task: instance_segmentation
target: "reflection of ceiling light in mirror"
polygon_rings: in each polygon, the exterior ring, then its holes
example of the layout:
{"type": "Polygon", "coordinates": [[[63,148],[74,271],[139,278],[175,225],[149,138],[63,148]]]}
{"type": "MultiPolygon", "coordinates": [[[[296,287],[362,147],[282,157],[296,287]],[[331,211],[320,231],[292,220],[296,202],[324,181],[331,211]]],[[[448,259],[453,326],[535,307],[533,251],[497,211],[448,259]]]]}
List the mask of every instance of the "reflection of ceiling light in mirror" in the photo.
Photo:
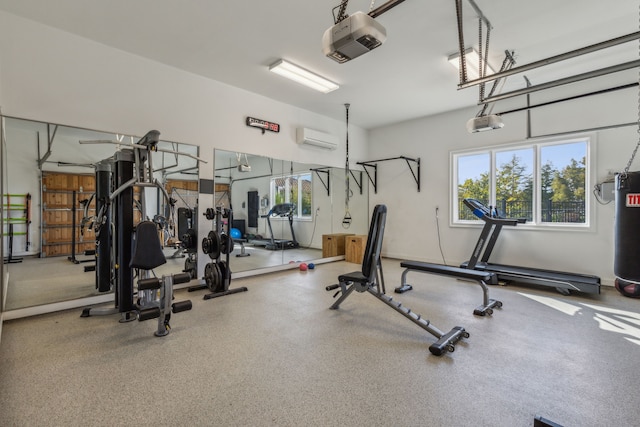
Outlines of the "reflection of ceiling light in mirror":
{"type": "Polygon", "coordinates": [[[281,59],[269,67],[269,70],[275,73],[323,93],[328,93],[339,88],[338,85],[324,78],[284,60],[281,59]]]}
{"type": "MultiPolygon", "coordinates": [[[[467,78],[470,80],[475,80],[480,78],[479,72],[479,68],[480,58],[478,52],[473,48],[468,48],[464,50],[466,62],[467,78]]],[[[452,64],[458,71],[460,67],[460,54],[457,52],[448,57],[448,62],[452,64]]],[[[486,75],[495,74],[495,70],[488,64],[486,64],[486,75]]]]}

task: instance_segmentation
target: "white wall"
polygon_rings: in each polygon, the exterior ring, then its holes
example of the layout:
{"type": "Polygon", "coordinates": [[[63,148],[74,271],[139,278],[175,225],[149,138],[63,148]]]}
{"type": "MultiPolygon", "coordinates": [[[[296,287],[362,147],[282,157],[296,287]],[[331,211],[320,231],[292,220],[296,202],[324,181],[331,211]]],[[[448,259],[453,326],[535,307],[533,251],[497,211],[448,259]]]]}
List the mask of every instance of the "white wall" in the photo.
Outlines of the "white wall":
{"type": "MultiPolygon", "coordinates": [[[[436,116],[423,118],[370,131],[370,146],[372,159],[403,155],[422,158],[422,190],[418,193],[408,168],[400,161],[380,163],[378,174],[378,194],[371,194],[370,204],[387,203],[389,210],[383,252],[386,256],[436,262],[443,262],[438,246],[435,209],[439,207],[439,221],[442,246],[447,264],[455,265],[468,259],[480,232],[480,227],[450,227],[450,151],[477,148],[526,140],[526,117],[524,112],[504,115],[504,129],[477,134],[468,134],[465,129],[466,121],[477,113],[477,109],[466,109],[436,116]]],[[[492,258],[494,262],[552,269],[598,275],[610,286],[613,282],[613,232],[614,210],[613,203],[603,206],[594,202],[593,230],[589,231],[527,230],[522,228],[504,229],[492,258]]],[[[637,120],[637,89],[600,96],[587,98],[532,110],[532,135],[537,135],[632,122],[637,120]]],[[[621,171],[625,166],[638,140],[637,126],[594,132],[596,140],[594,154],[596,180],[602,180],[610,169],[621,171]]],[[[555,90],[556,96],[561,96],[564,90],[555,90]]],[[[639,158],[632,169],[637,171],[639,158]]],[[[495,111],[501,111],[499,103],[495,111]]]]}
{"type": "MultiPolygon", "coordinates": [[[[4,12],[0,12],[0,106],[6,115],[134,135],[143,135],[150,129],[160,130],[162,139],[199,145],[201,158],[212,160],[214,148],[251,153],[302,162],[341,166],[344,160],[344,140],[336,151],[321,151],[299,147],[295,142],[295,128],[303,126],[340,136],[345,134],[346,127],[344,123],[223,84],[111,48],[4,12]],[[280,123],[281,133],[261,132],[245,125],[246,115],[280,123]]],[[[350,148],[353,159],[365,158],[367,133],[356,126],[350,126],[350,148]]],[[[200,168],[200,178],[213,179],[213,161],[200,168]]],[[[201,210],[213,206],[213,197],[202,194],[199,200],[201,210]]],[[[207,230],[207,220],[201,217],[199,230],[207,230]]],[[[199,262],[200,276],[205,263],[199,262]]],[[[343,104],[337,104],[335,109],[343,109],[343,104]]]]}

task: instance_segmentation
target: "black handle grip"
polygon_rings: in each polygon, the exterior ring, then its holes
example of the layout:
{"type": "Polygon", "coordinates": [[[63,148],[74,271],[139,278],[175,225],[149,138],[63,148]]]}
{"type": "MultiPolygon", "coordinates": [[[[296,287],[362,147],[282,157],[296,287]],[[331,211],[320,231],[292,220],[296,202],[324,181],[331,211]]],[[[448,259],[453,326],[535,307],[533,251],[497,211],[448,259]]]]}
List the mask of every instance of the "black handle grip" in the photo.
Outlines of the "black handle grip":
{"type": "Polygon", "coordinates": [[[187,300],[178,302],[172,304],[172,309],[173,313],[177,313],[190,310],[192,309],[192,304],[191,300],[187,300]]]}
{"type": "Polygon", "coordinates": [[[326,286],[326,291],[330,291],[338,288],[341,286],[338,284],[334,284],[332,285],[326,286]]]}
{"type": "Polygon", "coordinates": [[[178,273],[172,275],[173,281],[174,284],[187,283],[191,281],[191,277],[190,273],[178,273]]]}
{"type": "Polygon", "coordinates": [[[152,319],[157,318],[160,316],[161,312],[159,308],[155,307],[153,308],[143,309],[139,311],[138,315],[138,319],[139,321],[143,321],[152,319]]]}
{"type": "Polygon", "coordinates": [[[159,289],[161,286],[161,280],[157,278],[144,278],[146,279],[142,279],[138,280],[138,290],[142,291],[143,290],[148,290],[159,289]]]}

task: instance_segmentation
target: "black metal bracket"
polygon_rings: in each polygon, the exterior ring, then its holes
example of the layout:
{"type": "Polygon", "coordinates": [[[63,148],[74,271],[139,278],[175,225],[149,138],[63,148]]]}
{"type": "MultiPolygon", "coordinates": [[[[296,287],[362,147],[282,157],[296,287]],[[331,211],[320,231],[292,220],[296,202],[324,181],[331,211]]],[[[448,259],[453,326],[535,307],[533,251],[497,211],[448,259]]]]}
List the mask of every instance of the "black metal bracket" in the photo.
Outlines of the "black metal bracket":
{"type": "Polygon", "coordinates": [[[398,157],[388,158],[376,160],[361,162],[357,162],[358,165],[362,165],[370,181],[374,188],[374,193],[378,194],[377,193],[377,163],[380,162],[400,159],[405,160],[410,170],[417,185],[417,191],[420,192],[420,186],[421,182],[420,175],[420,158],[415,159],[404,156],[400,156],[398,157]],[[368,168],[372,168],[374,174],[373,178],[372,178],[368,168]],[[416,163],[416,170],[413,169],[412,163],[416,163]]]}
{"type": "Polygon", "coordinates": [[[356,171],[359,172],[360,178],[358,182],[358,179],[354,174],[353,170],[350,169],[349,171],[354,180],[358,186],[359,188],[360,195],[364,194],[363,193],[363,180],[362,171],[356,171]]]}
{"type": "Polygon", "coordinates": [[[326,167],[327,168],[310,168],[311,171],[315,172],[318,177],[327,191],[327,196],[330,196],[330,168],[326,167]],[[321,173],[326,175],[326,181],[322,178],[321,173]]]}

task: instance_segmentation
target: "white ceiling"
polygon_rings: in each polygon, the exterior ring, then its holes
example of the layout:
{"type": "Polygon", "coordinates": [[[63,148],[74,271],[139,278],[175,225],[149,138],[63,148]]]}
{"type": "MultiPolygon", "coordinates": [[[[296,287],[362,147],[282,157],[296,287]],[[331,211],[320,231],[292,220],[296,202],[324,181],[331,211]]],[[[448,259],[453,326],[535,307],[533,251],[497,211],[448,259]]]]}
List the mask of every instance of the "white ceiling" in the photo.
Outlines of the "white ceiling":
{"type": "MultiPolygon", "coordinates": [[[[332,9],[340,0],[255,0],[251,1],[207,0],[0,0],[0,9],[89,39],[317,113],[344,120],[344,103],[350,103],[350,122],[368,129],[414,118],[476,105],[478,95],[477,88],[457,90],[458,74],[446,60],[448,55],[458,50],[455,0],[407,0],[377,18],[387,31],[387,41],[379,48],[343,65],[322,56],[321,39],[324,31],[333,25],[332,9]],[[341,85],[340,89],[328,94],[318,93],[268,72],[268,66],[281,57],[325,76],[341,85]]],[[[490,42],[490,63],[499,69],[505,49],[516,50],[518,66],[606,40],[638,31],[639,7],[637,0],[475,0],[493,26],[490,42]]],[[[637,40],[600,54],[573,60],[569,64],[528,72],[527,76],[536,84],[561,76],[580,73],[605,66],[639,59],[637,40]]],[[[478,45],[477,19],[468,2],[464,0],[466,46],[478,45]]],[[[369,11],[371,0],[350,0],[347,12],[369,11]]],[[[522,76],[513,76],[507,82],[509,90],[525,85],[522,76]]],[[[609,75],[606,80],[633,83],[628,72],[624,77],[609,75]]],[[[386,2],[377,0],[375,8],[386,2]]]]}

